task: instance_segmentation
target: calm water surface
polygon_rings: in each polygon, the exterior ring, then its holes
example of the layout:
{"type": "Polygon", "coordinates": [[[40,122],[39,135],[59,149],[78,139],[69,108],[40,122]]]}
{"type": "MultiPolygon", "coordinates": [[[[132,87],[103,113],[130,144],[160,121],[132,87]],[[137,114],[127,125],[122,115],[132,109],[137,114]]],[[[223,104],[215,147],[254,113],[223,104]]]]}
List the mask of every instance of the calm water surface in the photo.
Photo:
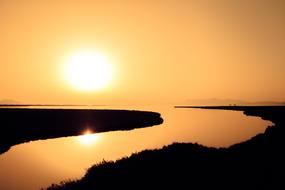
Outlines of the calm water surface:
{"type": "Polygon", "coordinates": [[[193,109],[176,109],[171,106],[157,106],[139,107],[130,106],[126,107],[100,107],[104,109],[127,109],[144,110],[160,112],[164,120],[162,125],[127,131],[109,132],[83,136],[62,138],[32,142],[14,146],[7,152],[0,156],[0,190],[37,190],[42,187],[46,187],[53,183],[57,183],[63,180],[70,179],[80,178],[90,166],[103,160],[115,160],[120,158],[145,149],[161,148],[174,142],[197,142],[207,146],[222,147],[226,147],[238,142],[246,140],[259,133],[263,132],[267,126],[272,125],[270,121],[265,121],[257,117],[246,117],[242,112],[236,111],[211,110],[193,109]]]}

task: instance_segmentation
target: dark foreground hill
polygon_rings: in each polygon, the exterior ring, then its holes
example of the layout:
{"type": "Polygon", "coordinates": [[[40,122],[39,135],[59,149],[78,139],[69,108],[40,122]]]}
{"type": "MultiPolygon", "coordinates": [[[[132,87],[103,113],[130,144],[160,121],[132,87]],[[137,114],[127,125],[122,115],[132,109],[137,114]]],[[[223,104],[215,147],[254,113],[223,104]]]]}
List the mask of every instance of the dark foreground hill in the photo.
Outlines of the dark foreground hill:
{"type": "MultiPolygon", "coordinates": [[[[188,143],[175,143],[158,150],[148,150],[137,153],[127,158],[123,158],[114,162],[103,162],[91,167],[83,178],[79,180],[63,182],[57,185],[55,184],[46,189],[51,190],[79,190],[112,189],[215,189],[239,190],[256,189],[263,189],[278,190],[285,189],[285,183],[284,174],[285,170],[284,147],[285,136],[284,131],[284,118],[285,107],[231,107],[230,109],[239,110],[243,110],[248,115],[257,115],[265,119],[269,119],[275,123],[275,125],[267,128],[264,134],[260,134],[245,142],[240,143],[227,148],[209,148],[201,145],[188,143]]],[[[212,109],[229,109],[228,107],[216,107],[212,109]]]]}

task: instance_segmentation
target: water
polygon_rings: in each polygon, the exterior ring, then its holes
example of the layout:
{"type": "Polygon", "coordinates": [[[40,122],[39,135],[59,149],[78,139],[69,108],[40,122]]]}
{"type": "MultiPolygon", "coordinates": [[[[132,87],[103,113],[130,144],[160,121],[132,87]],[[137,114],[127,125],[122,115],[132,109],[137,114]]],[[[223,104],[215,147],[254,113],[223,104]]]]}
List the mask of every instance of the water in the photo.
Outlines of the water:
{"type": "Polygon", "coordinates": [[[19,190],[24,189],[35,190],[48,186],[52,183],[57,183],[63,180],[70,179],[80,178],[90,166],[103,160],[115,160],[120,158],[145,149],[161,148],[174,142],[196,142],[207,146],[222,147],[226,147],[239,142],[244,141],[259,133],[264,132],[265,128],[273,123],[255,117],[246,117],[242,112],[236,111],[213,110],[191,109],[176,109],[171,106],[141,107],[100,107],[106,109],[129,109],[144,110],[160,112],[165,121],[162,125],[127,131],[122,131],[102,133],[91,135],[75,137],[70,137],[31,142],[14,146],[7,152],[0,156],[0,190],[19,190]]]}

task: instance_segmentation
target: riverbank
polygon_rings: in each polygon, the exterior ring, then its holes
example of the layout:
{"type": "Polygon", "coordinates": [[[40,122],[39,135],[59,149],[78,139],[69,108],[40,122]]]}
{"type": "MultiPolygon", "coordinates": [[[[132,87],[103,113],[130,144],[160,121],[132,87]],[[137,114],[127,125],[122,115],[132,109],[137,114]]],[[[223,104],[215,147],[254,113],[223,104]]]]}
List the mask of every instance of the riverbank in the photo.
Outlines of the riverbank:
{"type": "Polygon", "coordinates": [[[83,178],[79,180],[64,182],[58,185],[52,185],[48,190],[106,189],[130,189],[143,188],[152,189],[156,188],[163,189],[165,188],[186,189],[284,189],[283,175],[284,171],[284,145],[285,138],[284,127],[284,121],[285,107],[281,106],[276,107],[264,106],[245,106],[241,107],[235,106],[196,107],[182,106],[186,108],[221,109],[243,111],[247,115],[263,117],[261,118],[272,121],[274,125],[267,128],[265,132],[257,135],[246,141],[234,145],[228,148],[219,148],[221,149],[206,147],[198,144],[186,143],[177,143],[155,150],[148,150],[137,153],[127,158],[123,158],[114,162],[104,162],[91,167],[83,178]]]}
{"type": "Polygon", "coordinates": [[[71,109],[64,109],[22,108],[0,108],[0,123],[1,127],[0,140],[0,154],[1,154],[9,150],[11,146],[18,144],[36,140],[82,135],[87,130],[96,133],[121,130],[128,130],[162,124],[163,120],[159,113],[143,111],[125,110],[115,110],[71,109]]]}

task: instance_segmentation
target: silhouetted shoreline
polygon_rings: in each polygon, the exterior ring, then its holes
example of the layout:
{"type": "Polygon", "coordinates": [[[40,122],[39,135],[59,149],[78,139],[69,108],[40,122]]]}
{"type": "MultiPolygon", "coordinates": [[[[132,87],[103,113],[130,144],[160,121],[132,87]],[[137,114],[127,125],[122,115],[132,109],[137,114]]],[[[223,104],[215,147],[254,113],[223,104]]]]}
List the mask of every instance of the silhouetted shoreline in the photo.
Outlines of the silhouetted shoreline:
{"type": "Polygon", "coordinates": [[[269,120],[276,124],[283,123],[285,122],[285,119],[282,118],[282,116],[285,112],[285,106],[175,106],[175,108],[186,108],[205,109],[209,109],[224,110],[243,111],[245,115],[250,116],[256,116],[260,117],[265,120],[269,120]]]}
{"type": "Polygon", "coordinates": [[[34,108],[30,109],[22,108],[0,108],[0,123],[1,127],[0,140],[0,154],[8,151],[11,146],[18,144],[35,140],[82,135],[82,133],[88,129],[93,132],[97,133],[102,132],[121,130],[128,130],[161,124],[163,121],[159,113],[143,111],[125,110],[110,110],[64,109],[44,109],[34,108]]]}
{"type": "Polygon", "coordinates": [[[256,106],[230,107],[226,106],[196,107],[184,106],[184,108],[221,109],[243,111],[246,115],[263,117],[263,119],[270,120],[274,123],[274,126],[268,127],[263,134],[259,134],[244,142],[239,143],[227,148],[211,148],[200,145],[196,143],[177,143],[155,150],[146,150],[128,157],[112,162],[105,162],[95,165],[90,168],[82,179],[78,180],[63,182],[57,185],[55,184],[46,189],[51,190],[107,189],[113,188],[118,189],[177,189],[234,189],[238,190],[245,189],[284,189],[284,173],[285,169],[284,158],[284,137],[285,106],[280,106],[276,107],[272,106],[256,106]]]}

